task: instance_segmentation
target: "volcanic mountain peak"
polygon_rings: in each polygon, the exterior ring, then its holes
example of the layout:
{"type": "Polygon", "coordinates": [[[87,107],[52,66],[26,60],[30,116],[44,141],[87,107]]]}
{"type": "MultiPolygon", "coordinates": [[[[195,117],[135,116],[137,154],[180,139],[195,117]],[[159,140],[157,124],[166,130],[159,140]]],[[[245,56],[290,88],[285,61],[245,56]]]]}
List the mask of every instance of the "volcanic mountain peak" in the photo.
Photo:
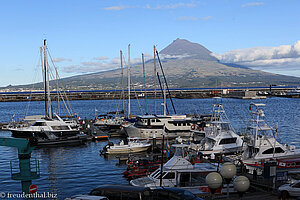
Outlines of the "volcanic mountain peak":
{"type": "Polygon", "coordinates": [[[162,54],[172,56],[182,56],[191,58],[196,58],[204,60],[216,61],[217,59],[210,54],[213,53],[203,46],[197,43],[193,43],[185,39],[180,39],[178,38],[175,40],[169,45],[161,51],[159,52],[162,54]]]}

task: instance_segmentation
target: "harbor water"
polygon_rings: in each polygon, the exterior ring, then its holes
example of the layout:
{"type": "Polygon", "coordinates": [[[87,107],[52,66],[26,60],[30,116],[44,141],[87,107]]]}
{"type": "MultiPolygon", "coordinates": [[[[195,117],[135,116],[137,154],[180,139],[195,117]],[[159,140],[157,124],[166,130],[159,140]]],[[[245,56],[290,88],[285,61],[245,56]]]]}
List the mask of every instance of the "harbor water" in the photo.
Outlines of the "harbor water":
{"type": "MultiPolygon", "coordinates": [[[[57,194],[57,199],[63,199],[78,194],[87,194],[94,188],[100,185],[107,184],[128,184],[128,181],[122,176],[122,172],[126,169],[126,165],[120,165],[118,159],[107,159],[99,155],[99,152],[108,141],[101,142],[89,142],[85,145],[73,147],[39,148],[33,151],[32,158],[38,159],[40,163],[41,178],[32,181],[37,187],[39,193],[47,192],[57,194]]],[[[284,98],[269,98],[258,100],[222,99],[222,102],[227,115],[236,131],[241,132],[245,131],[249,117],[249,105],[251,102],[258,103],[265,103],[265,114],[267,123],[276,129],[278,123],[278,137],[282,143],[286,143],[300,148],[300,99],[284,98]]],[[[0,192],[11,193],[21,193],[21,183],[11,179],[10,168],[10,161],[17,158],[17,149],[9,147],[0,146],[0,192]]],[[[119,109],[120,111],[122,103],[117,100],[96,100],[90,101],[71,101],[74,112],[79,114],[81,118],[93,119],[97,114],[102,114],[119,109]]],[[[38,115],[43,114],[44,102],[32,102],[29,104],[26,102],[0,102],[0,122],[7,122],[12,119],[13,113],[15,118],[24,116],[25,112],[29,115],[38,115]]],[[[220,103],[220,99],[173,99],[177,114],[211,114],[213,103],[220,103]]],[[[131,110],[134,115],[144,114],[146,109],[144,104],[144,100],[131,100],[131,110]]],[[[154,113],[154,99],[148,99],[148,113],[154,113]]],[[[157,113],[162,114],[163,110],[161,99],[157,101],[157,113]]],[[[10,137],[11,132],[1,131],[0,136],[5,137],[10,137]]],[[[174,113],[170,101],[168,107],[169,113],[174,113]]],[[[115,143],[119,141],[119,138],[110,139],[115,143]]]]}

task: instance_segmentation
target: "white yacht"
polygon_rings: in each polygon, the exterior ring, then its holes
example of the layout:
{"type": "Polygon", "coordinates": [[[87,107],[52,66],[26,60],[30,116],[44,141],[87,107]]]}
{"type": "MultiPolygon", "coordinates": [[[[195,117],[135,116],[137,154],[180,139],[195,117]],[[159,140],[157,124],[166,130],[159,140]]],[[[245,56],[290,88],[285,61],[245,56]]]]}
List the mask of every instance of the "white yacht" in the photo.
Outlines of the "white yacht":
{"type": "Polygon", "coordinates": [[[78,128],[72,128],[69,123],[67,123],[59,118],[59,120],[55,119],[39,119],[35,121],[32,125],[28,126],[10,127],[8,130],[12,132],[12,137],[22,138],[37,137],[44,138],[48,137],[44,134],[47,132],[48,134],[49,132],[53,133],[53,137],[60,137],[73,136],[80,133],[78,128]]]}
{"type": "Polygon", "coordinates": [[[251,103],[249,108],[251,115],[247,129],[247,133],[246,137],[247,141],[247,146],[241,158],[241,159],[251,174],[255,169],[259,175],[262,171],[260,170],[264,167],[264,162],[270,160],[284,159],[295,158],[300,158],[300,149],[296,149],[294,145],[280,144],[277,140],[277,131],[268,125],[265,121],[265,117],[264,112],[262,108],[266,104],[259,104],[251,103]]]}
{"type": "Polygon", "coordinates": [[[130,181],[130,184],[134,186],[146,187],[155,188],[162,186],[163,187],[180,187],[180,188],[192,190],[196,188],[199,190],[199,186],[205,185],[205,178],[208,173],[212,172],[217,171],[217,165],[210,163],[196,163],[193,166],[184,156],[186,151],[189,145],[181,144],[177,144],[172,146],[176,148],[174,156],[166,163],[163,166],[162,172],[160,168],[155,171],[149,176],[136,179],[130,181]],[[160,177],[162,173],[162,184],[160,186],[160,177]]]}
{"type": "MultiPolygon", "coordinates": [[[[38,116],[31,117],[28,121],[31,123],[21,124],[15,123],[15,126],[9,127],[8,130],[12,132],[12,137],[21,137],[30,138],[36,140],[38,145],[49,145],[77,143],[83,143],[87,139],[87,135],[81,134],[77,125],[76,121],[70,120],[65,121],[57,115],[55,113],[56,119],[53,115],[51,98],[50,93],[50,88],[49,84],[50,80],[50,75],[49,73],[50,67],[47,60],[47,51],[46,40],[44,40],[44,45],[41,49],[41,54],[43,54],[41,62],[43,65],[44,93],[45,95],[45,113],[44,117],[38,116]]],[[[58,99],[62,98],[60,91],[58,94],[58,99]]],[[[69,108],[65,108],[68,110],[68,114],[71,114],[69,108]]],[[[65,106],[67,102],[64,101],[65,106]]]]}
{"type": "Polygon", "coordinates": [[[137,137],[141,139],[152,139],[155,134],[157,139],[161,139],[163,137],[163,133],[165,134],[165,138],[175,138],[179,136],[183,138],[186,137],[190,138],[193,134],[190,127],[192,123],[202,122],[201,118],[188,117],[187,115],[144,115],[136,117],[137,121],[135,124],[123,127],[128,137],[132,138],[137,137]],[[165,128],[165,133],[163,132],[165,128]]]}
{"type": "Polygon", "coordinates": [[[218,103],[213,106],[213,116],[210,122],[206,124],[206,126],[201,128],[200,130],[196,127],[194,131],[196,133],[201,132],[205,132],[205,138],[198,142],[191,143],[191,148],[197,151],[201,151],[205,155],[209,155],[213,153],[216,154],[228,154],[237,152],[242,150],[243,142],[242,137],[236,134],[226,114],[222,104],[218,103]]]}

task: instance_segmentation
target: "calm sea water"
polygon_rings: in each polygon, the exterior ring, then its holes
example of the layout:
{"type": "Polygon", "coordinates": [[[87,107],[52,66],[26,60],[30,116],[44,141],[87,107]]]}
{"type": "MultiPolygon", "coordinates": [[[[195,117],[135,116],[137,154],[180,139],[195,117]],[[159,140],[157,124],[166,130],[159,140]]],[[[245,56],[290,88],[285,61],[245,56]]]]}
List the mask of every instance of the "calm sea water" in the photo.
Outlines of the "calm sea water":
{"type": "MultiPolygon", "coordinates": [[[[41,178],[32,182],[38,186],[38,192],[49,192],[58,194],[58,199],[62,199],[77,194],[87,194],[94,188],[103,184],[128,184],[127,180],[122,177],[122,172],[126,169],[126,165],[119,165],[117,159],[111,159],[107,160],[99,155],[99,151],[107,142],[90,142],[85,145],[74,147],[44,148],[33,151],[32,156],[40,161],[41,178]]],[[[249,116],[249,111],[248,109],[250,102],[261,103],[266,103],[265,113],[268,124],[275,127],[278,121],[278,133],[280,138],[283,143],[293,144],[300,149],[300,99],[276,98],[270,98],[262,100],[251,100],[223,99],[223,104],[230,121],[237,131],[241,131],[246,127],[249,116]]],[[[17,159],[17,149],[13,148],[0,146],[0,192],[21,193],[21,183],[17,181],[11,180],[9,162],[13,159],[17,159]]],[[[22,117],[27,109],[27,115],[43,114],[43,110],[44,106],[43,102],[31,102],[29,106],[27,102],[0,102],[0,122],[7,122],[11,120],[13,114],[17,117],[22,117]]],[[[118,100],[101,100],[97,101],[71,101],[73,109],[82,118],[94,118],[96,109],[98,114],[116,110],[120,106],[118,100]]],[[[214,99],[173,99],[177,113],[187,114],[200,113],[206,114],[211,113],[213,104],[221,101],[214,99]]],[[[145,113],[144,100],[132,100],[132,114],[140,114],[145,113]],[[141,105],[143,110],[142,112],[139,105],[141,105]]],[[[154,113],[154,100],[148,100],[148,113],[154,113]]],[[[0,132],[0,136],[10,137],[10,132],[0,132]]],[[[157,111],[162,114],[162,107],[158,101],[157,111]]],[[[113,139],[113,142],[118,142],[120,139],[113,139]]],[[[169,109],[172,114],[173,112],[170,105],[169,109]]]]}

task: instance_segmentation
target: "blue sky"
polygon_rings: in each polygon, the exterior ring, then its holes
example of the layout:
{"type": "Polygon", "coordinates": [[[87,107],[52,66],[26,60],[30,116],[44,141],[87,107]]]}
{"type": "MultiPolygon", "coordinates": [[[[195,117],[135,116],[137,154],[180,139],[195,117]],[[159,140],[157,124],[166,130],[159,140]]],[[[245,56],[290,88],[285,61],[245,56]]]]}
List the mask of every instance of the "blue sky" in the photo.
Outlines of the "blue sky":
{"type": "MultiPolygon", "coordinates": [[[[139,60],[143,52],[147,55],[152,54],[153,45],[157,45],[158,50],[161,50],[177,38],[181,38],[201,44],[225,60],[230,60],[228,56],[233,54],[231,50],[242,50],[245,54],[245,48],[253,52],[253,48],[261,47],[267,51],[271,48],[278,48],[282,45],[296,46],[296,42],[300,39],[300,16],[299,11],[300,1],[296,0],[203,0],[195,1],[175,0],[171,1],[165,0],[129,0],[125,1],[115,0],[70,0],[34,1],[14,0],[6,1],[2,0],[0,8],[1,29],[0,34],[0,66],[2,70],[0,77],[0,86],[32,83],[42,79],[36,71],[39,60],[39,48],[42,44],[42,40],[46,37],[51,55],[55,60],[60,72],[61,78],[73,75],[101,71],[118,67],[119,50],[123,50],[127,58],[127,45],[131,43],[131,57],[133,62],[139,60]]],[[[258,69],[279,73],[300,76],[299,63],[294,61],[287,64],[290,68],[284,68],[277,64],[275,67],[266,66],[260,62],[258,69]]],[[[239,51],[234,51],[234,58],[239,57],[239,51]]],[[[255,61],[248,58],[247,63],[255,61]]],[[[280,58],[285,59],[286,55],[280,58]]]]}

